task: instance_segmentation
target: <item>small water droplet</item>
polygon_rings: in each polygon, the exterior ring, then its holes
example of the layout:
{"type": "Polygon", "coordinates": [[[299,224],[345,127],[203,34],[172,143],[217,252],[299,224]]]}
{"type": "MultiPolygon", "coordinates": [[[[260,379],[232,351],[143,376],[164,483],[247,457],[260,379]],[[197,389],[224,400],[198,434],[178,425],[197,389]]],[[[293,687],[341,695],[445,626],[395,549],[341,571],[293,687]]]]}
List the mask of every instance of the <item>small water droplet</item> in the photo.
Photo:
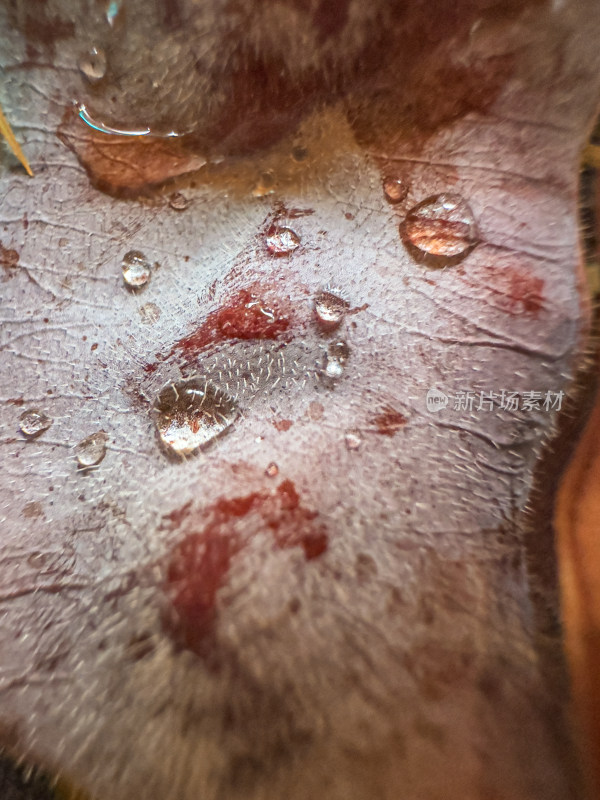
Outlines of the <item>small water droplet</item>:
{"type": "Polygon", "coordinates": [[[180,192],[176,192],[171,194],[169,198],[169,206],[173,209],[177,211],[183,211],[187,209],[190,205],[191,201],[187,198],[180,192]]]}
{"type": "Polygon", "coordinates": [[[141,288],[147,284],[150,278],[151,270],[150,264],[145,255],[139,251],[131,250],[123,257],[122,266],[124,282],[129,288],[136,289],[141,288]]]}
{"type": "Polygon", "coordinates": [[[289,254],[298,248],[300,244],[300,238],[292,229],[285,227],[272,226],[269,230],[266,237],[266,244],[268,252],[272,255],[279,256],[289,254]]]}
{"type": "Polygon", "coordinates": [[[279,473],[279,469],[277,463],[271,462],[267,467],[265,471],[266,476],[271,478],[276,477],[279,473]]]}
{"type": "Polygon", "coordinates": [[[157,305],[153,303],[147,303],[140,308],[139,311],[142,323],[150,325],[155,324],[160,319],[161,311],[157,305]]]}
{"type": "Polygon", "coordinates": [[[348,309],[349,305],[343,298],[334,292],[329,290],[323,290],[316,295],[314,302],[315,313],[318,322],[321,327],[328,330],[332,330],[340,325],[348,309]]]}
{"type": "Polygon", "coordinates": [[[308,150],[305,146],[297,145],[292,150],[292,157],[295,161],[300,162],[305,160],[308,156],[308,150]]]}
{"type": "Polygon", "coordinates": [[[351,451],[355,451],[359,449],[362,442],[362,436],[358,430],[348,430],[345,434],[345,444],[347,449],[351,451]]]}
{"type": "Polygon", "coordinates": [[[395,204],[399,203],[406,198],[408,192],[408,188],[405,182],[399,178],[388,177],[384,180],[383,187],[384,194],[389,203],[395,204]]]}
{"type": "Polygon", "coordinates": [[[80,71],[87,80],[89,82],[93,84],[98,82],[103,79],[106,73],[107,63],[106,56],[103,50],[93,47],[87,53],[82,56],[79,62],[79,67],[80,71]]]}
{"type": "Polygon", "coordinates": [[[478,242],[477,228],[471,208],[460,195],[444,193],[427,198],[412,208],[400,226],[400,234],[406,248],[417,261],[435,267],[450,266],[463,260],[478,242]]]}
{"type": "Polygon", "coordinates": [[[34,439],[49,429],[53,422],[52,419],[42,412],[36,409],[31,409],[22,413],[19,418],[19,427],[23,436],[28,439],[34,439]]]}
{"type": "Polygon", "coordinates": [[[231,427],[238,415],[238,407],[234,400],[217,387],[197,375],[175,383],[167,383],[160,392],[153,406],[156,414],[155,422],[161,441],[170,453],[183,457],[187,456],[204,447],[231,427]]]}
{"type": "Polygon", "coordinates": [[[274,194],[276,182],[274,173],[271,171],[262,173],[252,193],[256,197],[261,197],[272,194],[274,194]]]}
{"type": "Polygon", "coordinates": [[[75,454],[79,468],[86,469],[98,465],[104,458],[106,454],[106,443],[108,439],[108,435],[103,431],[98,431],[79,442],[75,448],[75,454]]]}
{"type": "Polygon", "coordinates": [[[330,378],[335,380],[341,378],[343,374],[345,365],[350,354],[350,349],[345,341],[336,341],[329,345],[325,361],[325,374],[330,378]]]}

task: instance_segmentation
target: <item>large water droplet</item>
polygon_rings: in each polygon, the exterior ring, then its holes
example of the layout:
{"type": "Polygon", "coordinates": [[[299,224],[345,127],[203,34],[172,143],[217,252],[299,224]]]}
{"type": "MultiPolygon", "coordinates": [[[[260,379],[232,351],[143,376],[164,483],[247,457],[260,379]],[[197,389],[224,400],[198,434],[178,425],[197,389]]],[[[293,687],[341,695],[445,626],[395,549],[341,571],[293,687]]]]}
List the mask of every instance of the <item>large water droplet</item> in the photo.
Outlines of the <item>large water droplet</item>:
{"type": "Polygon", "coordinates": [[[129,288],[138,289],[146,285],[150,278],[151,270],[151,266],[145,255],[139,251],[132,250],[125,254],[122,262],[122,266],[124,282],[129,288]]]}
{"type": "Polygon", "coordinates": [[[384,181],[383,186],[384,194],[389,203],[395,204],[404,200],[408,192],[408,188],[405,182],[399,178],[388,177],[384,181]]]}
{"type": "Polygon", "coordinates": [[[349,305],[342,297],[330,290],[323,290],[316,295],[314,303],[315,312],[318,324],[324,329],[329,330],[333,330],[341,324],[349,305]]]}
{"type": "Polygon", "coordinates": [[[441,267],[458,263],[465,258],[478,242],[477,228],[471,208],[460,195],[445,193],[427,198],[412,208],[400,226],[400,233],[405,246],[415,259],[430,266],[441,267]]]}
{"type": "Polygon", "coordinates": [[[92,84],[96,83],[103,79],[106,73],[107,63],[106,56],[103,50],[93,47],[87,53],[82,56],[79,62],[79,68],[84,77],[92,84]]]}
{"type": "Polygon", "coordinates": [[[19,418],[19,427],[23,436],[28,439],[34,439],[50,428],[53,422],[52,419],[42,412],[36,409],[29,409],[21,414],[19,418]]]}
{"type": "Polygon", "coordinates": [[[106,443],[108,439],[108,435],[103,431],[98,431],[79,442],[75,448],[75,455],[80,468],[85,469],[96,466],[103,460],[106,454],[106,443]]]}
{"type": "Polygon", "coordinates": [[[328,348],[325,363],[325,372],[326,376],[334,380],[342,377],[345,365],[350,355],[350,349],[345,341],[337,341],[331,343],[328,348]]]}
{"type": "Polygon", "coordinates": [[[292,229],[285,227],[272,226],[267,233],[266,240],[267,251],[272,255],[279,256],[289,254],[298,248],[300,244],[300,238],[292,229]]]}
{"type": "Polygon", "coordinates": [[[207,445],[224,432],[233,424],[239,413],[237,405],[233,399],[217,387],[197,375],[186,380],[166,384],[160,392],[154,404],[156,426],[162,443],[171,454],[184,457],[207,445]]]}
{"type": "Polygon", "coordinates": [[[169,196],[169,204],[171,208],[177,211],[183,211],[187,209],[190,205],[191,201],[187,198],[180,192],[176,192],[169,196]]]}

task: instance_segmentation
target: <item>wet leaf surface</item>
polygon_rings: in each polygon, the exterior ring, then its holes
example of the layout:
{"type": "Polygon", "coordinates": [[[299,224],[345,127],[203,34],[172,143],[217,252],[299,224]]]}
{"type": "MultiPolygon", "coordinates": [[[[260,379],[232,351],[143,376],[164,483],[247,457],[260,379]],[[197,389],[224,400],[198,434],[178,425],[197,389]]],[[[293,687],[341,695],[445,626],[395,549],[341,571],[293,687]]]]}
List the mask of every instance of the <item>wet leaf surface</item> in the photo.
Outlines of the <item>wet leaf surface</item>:
{"type": "Polygon", "coordinates": [[[0,5],[1,102],[31,157],[36,179],[28,180],[4,154],[0,175],[1,346],[2,538],[0,557],[0,730],[9,749],[64,775],[100,799],[148,798],[385,800],[398,797],[562,800],[581,796],[566,705],[549,512],[531,495],[536,484],[553,482],[558,465],[542,457],[557,428],[556,398],[569,391],[583,354],[588,323],[580,275],[576,210],[578,157],[598,100],[600,16],[594,2],[514,3],[460,2],[437,14],[425,3],[344,4],[349,15],[330,16],[323,3],[129,3],[109,25],[103,3],[85,13],[72,1],[18,2],[0,5]],[[151,410],[162,388],[199,376],[235,400],[241,414],[225,434],[187,460],[169,460],[160,444],[151,410]],[[446,265],[420,263],[403,244],[399,227],[418,203],[443,194],[464,198],[476,225],[478,245],[446,265]],[[348,304],[334,331],[317,323],[314,300],[331,288],[348,304]],[[141,251],[153,272],[142,293],[123,286],[123,257],[141,251]],[[102,430],[107,452],[93,470],[78,470],[75,447],[102,430]],[[19,434],[19,416],[30,407],[54,421],[31,441],[19,434]],[[91,84],[78,65],[92,46],[106,53],[106,74],[91,84]],[[273,228],[293,230],[300,245],[273,258],[266,242],[273,228]],[[150,131],[134,138],[94,130],[74,111],[73,100],[113,130],[150,131]],[[501,391],[530,396],[530,407],[499,409],[501,391]],[[389,203],[384,186],[393,177],[407,195],[389,203]],[[431,388],[451,399],[441,411],[427,403],[431,388]],[[181,210],[169,201],[177,190],[187,199],[181,210]],[[331,352],[342,367],[330,375],[331,352]]]}

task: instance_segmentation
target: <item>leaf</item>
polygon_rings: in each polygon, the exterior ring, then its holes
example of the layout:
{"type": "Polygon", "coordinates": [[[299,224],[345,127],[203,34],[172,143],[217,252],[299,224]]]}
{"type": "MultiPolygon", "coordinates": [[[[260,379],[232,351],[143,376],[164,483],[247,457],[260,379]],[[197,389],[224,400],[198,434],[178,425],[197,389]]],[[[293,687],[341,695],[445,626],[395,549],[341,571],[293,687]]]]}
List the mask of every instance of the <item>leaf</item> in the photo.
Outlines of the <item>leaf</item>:
{"type": "Polygon", "coordinates": [[[570,800],[581,796],[560,632],[551,511],[566,444],[556,437],[557,412],[477,408],[481,392],[569,392],[587,345],[588,318],[580,280],[576,168],[600,94],[597,0],[492,4],[482,0],[392,2],[312,3],[128,2],[119,29],[107,27],[103,5],[56,0],[51,4],[0,4],[1,57],[43,150],[46,168],[24,191],[13,173],[2,174],[0,419],[2,447],[0,573],[0,732],[15,756],[40,764],[96,798],[295,800],[388,800],[399,797],[570,800]],[[170,457],[169,437],[193,405],[190,427],[201,442],[216,417],[220,435],[185,461],[170,457]],[[89,87],[75,68],[86,41],[107,52],[106,76],[89,87]],[[326,286],[341,295],[345,319],[334,331],[318,323],[314,300],[326,286]],[[105,457],[90,469],[78,469],[75,445],[101,431],[107,434],[105,457]],[[73,97],[109,128],[154,132],[133,142],[90,127],[70,112],[73,97]],[[151,279],[137,290],[123,284],[122,261],[150,265],[151,279]],[[442,411],[427,409],[429,388],[453,398],[442,411]],[[383,195],[386,179],[407,187],[396,204],[383,195]],[[266,236],[297,245],[276,257],[269,252],[266,236]],[[31,425],[53,423],[37,435],[19,433],[23,412],[31,425]],[[466,390],[476,394],[472,411],[453,403],[466,390]],[[418,255],[428,245],[438,261],[418,255]],[[453,257],[438,269],[444,247],[453,257]],[[220,391],[202,389],[208,376],[220,391]]]}
{"type": "Polygon", "coordinates": [[[33,177],[33,173],[29,164],[20,146],[17,141],[7,120],[0,106],[0,133],[6,140],[10,148],[30,176],[33,177]]]}

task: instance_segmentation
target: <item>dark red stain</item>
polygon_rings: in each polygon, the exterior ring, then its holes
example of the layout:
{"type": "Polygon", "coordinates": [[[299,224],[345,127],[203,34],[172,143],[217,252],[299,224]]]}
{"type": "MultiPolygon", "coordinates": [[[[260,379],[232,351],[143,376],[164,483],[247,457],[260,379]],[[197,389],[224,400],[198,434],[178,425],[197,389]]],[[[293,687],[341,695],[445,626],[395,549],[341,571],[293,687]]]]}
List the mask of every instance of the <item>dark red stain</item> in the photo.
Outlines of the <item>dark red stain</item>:
{"type": "Polygon", "coordinates": [[[388,404],[383,408],[379,414],[375,415],[372,419],[378,433],[384,435],[392,437],[408,422],[407,418],[388,404]]]}
{"type": "MultiPolygon", "coordinates": [[[[225,305],[212,312],[197,329],[177,342],[172,349],[169,355],[179,352],[184,354],[187,358],[193,358],[209,345],[232,340],[266,340],[287,339],[285,334],[289,332],[291,308],[282,309],[282,302],[273,303],[263,300],[260,295],[247,289],[242,289],[225,305]]],[[[153,371],[147,367],[145,371],[153,371]]]]}
{"type": "Polygon", "coordinates": [[[542,279],[530,275],[525,271],[514,270],[509,271],[506,275],[507,284],[504,296],[506,303],[506,310],[513,314],[518,314],[523,312],[533,314],[535,317],[544,306],[544,299],[543,290],[545,283],[542,279]]]}
{"type": "MultiPolygon", "coordinates": [[[[275,491],[260,491],[234,498],[220,498],[202,514],[203,530],[190,532],[171,549],[168,559],[164,588],[170,607],[163,619],[166,632],[178,645],[191,650],[202,656],[208,655],[213,642],[218,613],[217,593],[226,583],[232,560],[246,547],[255,532],[270,531],[276,548],[283,549],[301,547],[307,561],[317,558],[328,549],[328,536],[325,526],[317,521],[318,512],[303,508],[293,482],[285,479],[275,491]]],[[[167,523],[174,528],[178,528],[192,520],[191,503],[166,516],[167,523]]]]}
{"type": "Polygon", "coordinates": [[[462,280],[469,285],[480,290],[482,282],[491,294],[491,302],[509,314],[514,315],[530,314],[536,317],[545,307],[544,280],[532,274],[524,268],[510,265],[499,268],[486,268],[480,276],[462,273],[462,280]]]}
{"type": "Polygon", "coordinates": [[[10,272],[16,268],[19,262],[19,253],[14,249],[5,248],[0,242],[0,264],[9,276],[15,273],[10,272]]]}
{"type": "Polygon", "coordinates": [[[285,432],[289,430],[293,424],[292,420],[286,419],[280,420],[274,420],[272,424],[279,432],[285,432]]]}

